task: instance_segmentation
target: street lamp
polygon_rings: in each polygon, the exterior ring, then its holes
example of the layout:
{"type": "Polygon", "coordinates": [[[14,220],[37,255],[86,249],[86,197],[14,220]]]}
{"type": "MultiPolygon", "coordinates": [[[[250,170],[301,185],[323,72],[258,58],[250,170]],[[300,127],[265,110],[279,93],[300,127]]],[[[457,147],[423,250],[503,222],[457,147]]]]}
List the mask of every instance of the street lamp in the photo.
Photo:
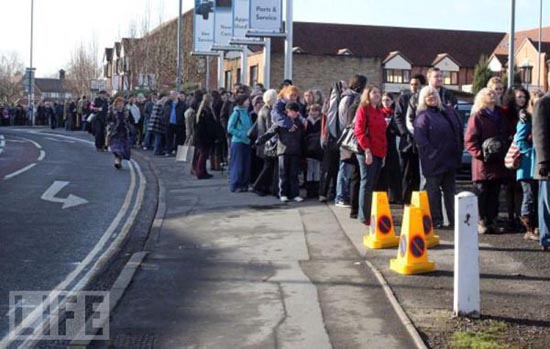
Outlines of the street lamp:
{"type": "Polygon", "coordinates": [[[179,0],[179,8],[177,26],[178,26],[177,31],[177,68],[176,85],[176,89],[179,93],[180,89],[181,91],[182,79],[182,32],[181,34],[182,28],[182,0],[179,0]]]}

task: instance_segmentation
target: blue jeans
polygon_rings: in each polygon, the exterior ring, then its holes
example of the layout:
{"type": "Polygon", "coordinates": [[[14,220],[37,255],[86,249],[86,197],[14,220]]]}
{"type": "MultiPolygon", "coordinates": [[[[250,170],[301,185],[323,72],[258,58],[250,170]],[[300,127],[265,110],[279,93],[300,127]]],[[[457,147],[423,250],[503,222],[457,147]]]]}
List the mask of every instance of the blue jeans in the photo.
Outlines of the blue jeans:
{"type": "Polygon", "coordinates": [[[454,226],[454,196],[456,188],[455,179],[455,171],[448,171],[438,176],[426,176],[425,178],[426,182],[425,189],[427,191],[433,225],[436,226],[443,224],[443,220],[441,200],[441,194],[443,194],[446,212],[451,226],[454,226]]]}
{"type": "Polygon", "coordinates": [[[160,133],[154,133],[155,140],[154,147],[154,155],[163,155],[164,153],[164,135],[160,133]]]}
{"type": "Polygon", "coordinates": [[[538,211],[539,216],[538,218],[539,222],[540,238],[540,242],[541,246],[550,246],[550,181],[542,180],[539,183],[539,188],[538,211]]]}
{"type": "Polygon", "coordinates": [[[371,165],[366,165],[365,160],[365,154],[357,154],[357,159],[359,163],[360,171],[359,207],[358,208],[358,220],[363,223],[370,225],[372,198],[373,190],[377,183],[379,178],[382,166],[382,159],[373,155],[373,161],[371,165]]]}
{"type": "Polygon", "coordinates": [[[279,193],[280,197],[287,196],[290,200],[298,196],[299,196],[299,184],[298,175],[300,168],[300,156],[283,155],[278,156],[279,180],[279,193]]]}
{"type": "Polygon", "coordinates": [[[520,182],[522,189],[523,196],[521,206],[521,216],[533,216],[536,212],[536,207],[537,185],[538,185],[537,180],[527,179],[525,180],[521,180],[520,182]]]}
{"type": "Polygon", "coordinates": [[[250,180],[251,158],[251,145],[239,142],[232,142],[230,152],[229,177],[230,191],[234,192],[238,190],[247,190],[250,180]]]}
{"type": "Polygon", "coordinates": [[[335,201],[340,201],[347,202],[349,201],[350,169],[350,165],[345,162],[340,161],[339,169],[338,173],[337,180],[336,194],[335,201]]]}

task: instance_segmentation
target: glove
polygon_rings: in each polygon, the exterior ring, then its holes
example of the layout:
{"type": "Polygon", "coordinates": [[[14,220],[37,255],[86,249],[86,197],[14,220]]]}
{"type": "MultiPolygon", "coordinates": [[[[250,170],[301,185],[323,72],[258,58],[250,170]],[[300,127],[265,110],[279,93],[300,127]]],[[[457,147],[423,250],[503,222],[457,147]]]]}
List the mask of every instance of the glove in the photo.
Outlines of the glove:
{"type": "Polygon", "coordinates": [[[539,172],[538,172],[541,177],[547,177],[550,171],[550,167],[548,163],[549,162],[541,162],[539,165],[539,172]]]}

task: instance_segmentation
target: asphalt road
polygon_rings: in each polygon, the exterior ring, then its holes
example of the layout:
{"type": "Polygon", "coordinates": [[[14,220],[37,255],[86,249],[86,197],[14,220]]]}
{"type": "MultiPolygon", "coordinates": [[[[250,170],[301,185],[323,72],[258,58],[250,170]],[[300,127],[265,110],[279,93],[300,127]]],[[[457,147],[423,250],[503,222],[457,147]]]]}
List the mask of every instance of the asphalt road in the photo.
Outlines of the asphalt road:
{"type": "MultiPolygon", "coordinates": [[[[64,289],[73,289],[90,277],[91,266],[109,249],[132,217],[133,210],[141,204],[138,189],[145,184],[140,181],[141,173],[137,164],[125,162],[122,171],[114,170],[112,154],[95,152],[95,147],[88,141],[48,133],[46,129],[38,130],[1,128],[0,134],[0,311],[2,315],[9,314],[9,291],[49,291],[60,286],[64,289]]],[[[0,316],[0,337],[5,337],[9,327],[9,316],[0,316]]]]}

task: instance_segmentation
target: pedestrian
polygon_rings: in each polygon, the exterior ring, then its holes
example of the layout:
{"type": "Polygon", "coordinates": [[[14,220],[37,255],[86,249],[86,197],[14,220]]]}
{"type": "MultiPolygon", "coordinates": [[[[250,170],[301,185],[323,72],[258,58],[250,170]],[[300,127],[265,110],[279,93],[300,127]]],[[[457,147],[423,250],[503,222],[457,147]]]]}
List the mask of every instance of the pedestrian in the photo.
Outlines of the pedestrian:
{"type": "Polygon", "coordinates": [[[379,88],[373,85],[366,87],[361,96],[360,103],[355,116],[354,132],[357,138],[358,143],[363,152],[356,155],[359,163],[361,177],[359,195],[359,201],[358,220],[362,223],[368,226],[371,224],[371,204],[373,191],[379,179],[380,174],[383,162],[387,152],[386,123],[385,118],[380,108],[381,96],[381,92],[379,88]]]}
{"type": "Polygon", "coordinates": [[[165,149],[166,155],[175,155],[178,145],[184,145],[186,129],[184,113],[187,108],[184,101],[181,101],[178,97],[178,91],[171,91],[168,99],[164,106],[164,119],[166,123],[166,137],[165,135],[166,144],[165,149]]]}
{"type": "Polygon", "coordinates": [[[154,138],[154,156],[163,156],[165,153],[165,139],[167,126],[164,117],[164,107],[168,100],[165,93],[161,93],[153,109],[148,125],[148,130],[154,138]]]}
{"type": "Polygon", "coordinates": [[[539,181],[538,214],[540,241],[541,248],[545,251],[550,251],[550,94],[547,94],[540,98],[534,108],[533,117],[533,129],[532,134],[534,147],[536,152],[534,164],[534,178],[539,181]]]}
{"type": "Polygon", "coordinates": [[[449,222],[449,226],[454,227],[454,197],[456,189],[456,173],[461,165],[463,142],[463,124],[455,109],[442,104],[437,90],[429,85],[421,89],[417,111],[417,115],[414,121],[414,138],[418,148],[421,167],[426,179],[426,183],[423,189],[427,191],[432,218],[433,228],[443,228],[443,218],[441,200],[443,194],[446,212],[449,222]]]}
{"type": "Polygon", "coordinates": [[[300,168],[300,159],[302,155],[302,146],[304,131],[304,125],[300,118],[300,106],[295,102],[287,102],[285,106],[287,120],[285,122],[286,126],[274,122],[270,129],[261,137],[257,140],[256,144],[262,144],[276,135],[278,136],[277,150],[279,173],[279,194],[281,202],[287,202],[291,200],[302,203],[303,199],[299,194],[299,180],[298,176],[300,168]],[[293,124],[288,127],[288,120],[293,124]]]}
{"type": "Polygon", "coordinates": [[[497,105],[499,106],[503,106],[504,88],[504,84],[503,86],[502,79],[498,76],[494,76],[489,79],[487,83],[486,87],[491,89],[496,92],[497,101],[497,105]]]}
{"type": "Polygon", "coordinates": [[[407,127],[413,123],[408,121],[409,115],[415,115],[418,102],[418,96],[419,92],[426,83],[426,78],[421,74],[417,74],[412,77],[410,83],[410,91],[406,91],[400,94],[395,107],[394,117],[399,137],[400,137],[398,146],[400,159],[400,164],[402,176],[402,193],[401,198],[406,205],[411,203],[412,192],[420,189],[420,172],[418,152],[413,136],[414,129],[407,127]]]}
{"type": "Polygon", "coordinates": [[[252,122],[248,110],[250,103],[249,96],[245,94],[239,94],[235,99],[235,106],[228,122],[227,132],[231,135],[230,160],[229,165],[229,183],[231,192],[247,192],[250,179],[251,145],[248,132],[252,125],[252,122]]]}
{"type": "Polygon", "coordinates": [[[516,100],[515,105],[522,106],[518,111],[518,121],[514,138],[514,142],[517,146],[520,152],[520,162],[519,167],[516,172],[516,180],[520,183],[522,190],[522,197],[520,217],[519,218],[525,229],[524,239],[539,241],[537,207],[538,191],[538,182],[533,179],[532,168],[533,170],[534,153],[532,135],[532,115],[527,106],[530,105],[530,94],[522,87],[514,88],[514,97],[516,100]]]}
{"type": "Polygon", "coordinates": [[[508,123],[502,108],[497,105],[497,97],[496,92],[488,88],[483,88],[476,96],[465,134],[465,147],[472,157],[472,179],[475,192],[478,198],[479,219],[478,228],[478,233],[482,234],[499,232],[496,220],[499,210],[499,198],[502,182],[506,175],[506,169],[504,165],[504,155],[505,149],[504,140],[509,138],[512,133],[512,128],[508,123]],[[501,143],[500,152],[492,152],[491,149],[496,149],[496,143],[501,143]]]}
{"type": "Polygon", "coordinates": [[[305,184],[308,198],[317,198],[319,195],[320,169],[321,161],[323,157],[323,151],[320,140],[321,128],[321,105],[317,104],[313,104],[309,106],[309,113],[307,119],[307,124],[305,132],[305,147],[304,151],[306,159],[307,165],[306,177],[305,184]]]}
{"type": "Polygon", "coordinates": [[[93,129],[95,140],[95,146],[97,151],[105,151],[106,127],[106,122],[109,106],[107,95],[107,91],[102,90],[98,92],[98,97],[95,98],[92,104],[91,109],[95,114],[93,121],[93,129]]]}
{"type": "Polygon", "coordinates": [[[131,142],[132,146],[138,143],[139,138],[141,133],[139,128],[142,117],[141,112],[137,104],[137,98],[132,94],[129,98],[126,107],[129,113],[129,118],[128,120],[131,133],[131,142]]]}
{"type": "Polygon", "coordinates": [[[151,93],[145,103],[144,108],[144,118],[143,123],[144,121],[143,129],[145,134],[142,145],[144,150],[148,150],[152,148],[154,141],[154,137],[149,129],[149,124],[154,107],[157,101],[157,96],[155,93],[151,93]]]}
{"type": "MultiPolygon", "coordinates": [[[[261,171],[253,185],[253,190],[257,195],[264,196],[270,194],[278,196],[278,167],[276,150],[268,149],[266,151],[265,143],[256,145],[256,153],[257,157],[263,159],[263,166],[261,171]]],[[[272,109],[277,99],[277,90],[271,89],[266,91],[263,95],[264,106],[260,109],[256,123],[256,138],[262,137],[272,125],[271,116],[272,109]]]]}
{"type": "Polygon", "coordinates": [[[198,179],[208,179],[213,176],[207,172],[206,163],[217,136],[218,137],[217,126],[212,107],[212,98],[210,94],[205,94],[197,112],[197,119],[195,129],[194,141],[196,146],[197,152],[196,150],[197,159],[193,162],[194,168],[194,172],[198,179]]]}
{"type": "Polygon", "coordinates": [[[107,121],[109,130],[108,135],[108,143],[110,151],[112,152],[115,158],[114,163],[114,167],[117,169],[121,169],[122,165],[122,160],[130,160],[132,143],[131,128],[132,121],[130,119],[129,111],[125,107],[125,102],[123,97],[116,97],[108,114],[107,121]]]}

